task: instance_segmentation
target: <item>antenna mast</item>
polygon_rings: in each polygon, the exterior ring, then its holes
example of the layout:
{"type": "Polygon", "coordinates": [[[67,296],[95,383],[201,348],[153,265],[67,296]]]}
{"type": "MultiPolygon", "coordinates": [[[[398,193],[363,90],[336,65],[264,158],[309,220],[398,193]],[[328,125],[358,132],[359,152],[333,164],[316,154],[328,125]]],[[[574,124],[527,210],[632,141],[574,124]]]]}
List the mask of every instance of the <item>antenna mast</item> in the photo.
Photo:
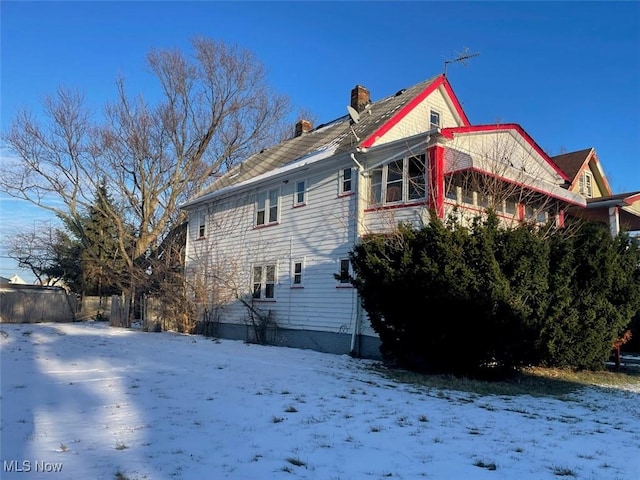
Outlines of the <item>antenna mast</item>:
{"type": "Polygon", "coordinates": [[[467,60],[480,55],[480,53],[471,53],[468,48],[469,47],[464,47],[462,53],[456,53],[457,57],[453,59],[449,60],[445,59],[444,63],[443,74],[446,75],[447,69],[448,64],[455,63],[460,63],[464,66],[467,66],[467,60]]]}

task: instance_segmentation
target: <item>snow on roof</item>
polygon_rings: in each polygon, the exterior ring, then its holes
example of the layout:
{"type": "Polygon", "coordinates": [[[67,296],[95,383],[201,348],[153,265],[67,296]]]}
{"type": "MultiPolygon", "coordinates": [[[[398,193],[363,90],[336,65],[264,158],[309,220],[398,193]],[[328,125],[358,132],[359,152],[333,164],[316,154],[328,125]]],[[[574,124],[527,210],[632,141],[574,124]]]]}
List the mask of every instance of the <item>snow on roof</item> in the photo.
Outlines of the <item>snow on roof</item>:
{"type": "Polygon", "coordinates": [[[333,142],[333,144],[322,149],[312,152],[294,160],[284,165],[236,184],[229,185],[220,189],[204,195],[182,205],[182,208],[187,208],[200,203],[216,198],[220,197],[268,179],[273,178],[291,171],[311,165],[334,155],[337,149],[337,143],[333,142]]]}

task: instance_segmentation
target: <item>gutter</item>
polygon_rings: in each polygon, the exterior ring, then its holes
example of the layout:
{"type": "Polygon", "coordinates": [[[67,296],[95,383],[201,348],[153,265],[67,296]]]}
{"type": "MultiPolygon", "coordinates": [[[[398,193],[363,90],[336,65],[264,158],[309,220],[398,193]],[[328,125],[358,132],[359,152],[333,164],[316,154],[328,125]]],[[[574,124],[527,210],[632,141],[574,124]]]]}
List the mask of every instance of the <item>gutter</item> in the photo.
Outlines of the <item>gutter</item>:
{"type": "MultiPolygon", "coordinates": [[[[356,313],[354,324],[351,336],[350,353],[352,357],[360,357],[360,348],[357,340],[359,336],[362,322],[362,308],[357,289],[353,288],[354,292],[353,294],[355,303],[356,313]]],[[[351,153],[350,158],[357,165],[358,176],[356,196],[354,235],[354,244],[360,238],[361,208],[360,204],[361,200],[361,180],[364,176],[364,168],[362,163],[355,158],[355,154],[351,153]]]]}

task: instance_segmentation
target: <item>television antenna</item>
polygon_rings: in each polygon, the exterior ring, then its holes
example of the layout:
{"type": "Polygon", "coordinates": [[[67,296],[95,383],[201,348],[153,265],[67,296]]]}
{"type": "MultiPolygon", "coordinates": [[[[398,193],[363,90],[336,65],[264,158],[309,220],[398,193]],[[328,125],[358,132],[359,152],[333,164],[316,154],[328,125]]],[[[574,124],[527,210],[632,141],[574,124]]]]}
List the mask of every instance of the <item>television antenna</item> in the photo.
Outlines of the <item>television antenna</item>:
{"type": "Polygon", "coordinates": [[[471,53],[468,48],[469,47],[464,47],[461,53],[456,53],[457,57],[453,59],[449,60],[445,59],[444,64],[443,74],[446,75],[447,65],[453,63],[460,63],[466,67],[469,59],[480,55],[480,53],[471,53]]]}

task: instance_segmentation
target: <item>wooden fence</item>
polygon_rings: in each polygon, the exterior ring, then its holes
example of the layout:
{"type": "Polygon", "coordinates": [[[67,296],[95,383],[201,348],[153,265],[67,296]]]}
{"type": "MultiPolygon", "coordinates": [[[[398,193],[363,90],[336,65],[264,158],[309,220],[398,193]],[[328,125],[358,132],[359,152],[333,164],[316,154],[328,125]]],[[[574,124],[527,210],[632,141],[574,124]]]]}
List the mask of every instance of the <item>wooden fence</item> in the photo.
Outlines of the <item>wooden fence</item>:
{"type": "Polygon", "coordinates": [[[29,323],[52,322],[74,322],[77,302],[75,296],[69,295],[63,288],[59,287],[13,284],[2,284],[0,288],[0,323],[29,323]]]}

